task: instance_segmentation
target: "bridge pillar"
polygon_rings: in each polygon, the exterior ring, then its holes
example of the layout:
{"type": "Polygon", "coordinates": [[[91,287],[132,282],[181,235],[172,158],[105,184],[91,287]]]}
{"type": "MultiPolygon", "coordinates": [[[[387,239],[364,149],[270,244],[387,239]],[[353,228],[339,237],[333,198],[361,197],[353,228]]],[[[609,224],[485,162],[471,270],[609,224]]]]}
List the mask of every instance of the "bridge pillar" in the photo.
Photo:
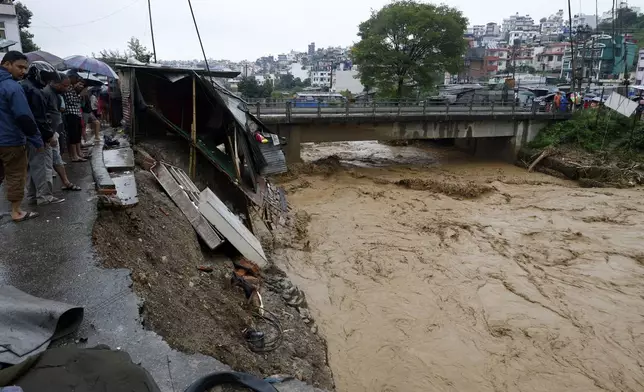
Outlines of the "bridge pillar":
{"type": "Polygon", "coordinates": [[[289,164],[297,163],[301,162],[301,130],[296,126],[282,126],[281,130],[284,131],[283,133],[287,140],[287,144],[285,150],[285,157],[288,165],[289,164]]]}

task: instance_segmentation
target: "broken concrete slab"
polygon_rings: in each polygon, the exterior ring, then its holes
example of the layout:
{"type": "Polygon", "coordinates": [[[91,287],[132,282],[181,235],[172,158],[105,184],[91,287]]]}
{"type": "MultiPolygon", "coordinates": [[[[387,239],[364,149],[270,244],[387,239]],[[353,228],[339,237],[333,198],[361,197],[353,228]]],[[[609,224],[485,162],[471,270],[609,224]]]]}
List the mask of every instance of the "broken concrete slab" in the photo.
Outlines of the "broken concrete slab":
{"type": "Polygon", "coordinates": [[[91,159],[90,160],[92,169],[92,173],[96,186],[96,188],[99,194],[108,195],[112,195],[116,194],[116,187],[104,163],[103,148],[103,142],[98,142],[93,146],[91,159]]]}
{"type": "Polygon", "coordinates": [[[138,204],[137,190],[135,178],[133,172],[128,174],[123,174],[112,177],[114,183],[116,188],[116,195],[120,202],[122,206],[133,206],[138,204]]]}
{"type": "Polygon", "coordinates": [[[135,165],[134,156],[133,152],[131,148],[122,148],[118,149],[108,150],[103,151],[103,161],[107,171],[111,172],[129,170],[133,170],[135,165]]]}
{"type": "Polygon", "coordinates": [[[234,215],[222,201],[207,187],[200,195],[198,207],[201,213],[217,230],[224,237],[245,257],[256,264],[261,268],[266,267],[268,262],[260,242],[244,225],[238,217],[234,215]]]}

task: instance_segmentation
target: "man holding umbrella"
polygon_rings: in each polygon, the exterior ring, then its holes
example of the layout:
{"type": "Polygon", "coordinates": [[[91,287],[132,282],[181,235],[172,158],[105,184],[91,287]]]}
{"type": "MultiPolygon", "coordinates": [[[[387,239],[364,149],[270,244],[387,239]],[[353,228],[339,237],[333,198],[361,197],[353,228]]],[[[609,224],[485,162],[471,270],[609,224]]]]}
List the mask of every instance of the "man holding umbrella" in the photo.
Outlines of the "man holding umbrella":
{"type": "Polygon", "coordinates": [[[40,205],[56,204],[66,201],[53,195],[53,161],[52,148],[58,144],[47,115],[46,99],[42,91],[51,81],[60,81],[59,74],[53,66],[43,61],[35,61],[30,64],[26,78],[22,83],[27,99],[45,146],[44,150],[28,149],[29,169],[27,183],[27,198],[29,202],[40,205]]]}

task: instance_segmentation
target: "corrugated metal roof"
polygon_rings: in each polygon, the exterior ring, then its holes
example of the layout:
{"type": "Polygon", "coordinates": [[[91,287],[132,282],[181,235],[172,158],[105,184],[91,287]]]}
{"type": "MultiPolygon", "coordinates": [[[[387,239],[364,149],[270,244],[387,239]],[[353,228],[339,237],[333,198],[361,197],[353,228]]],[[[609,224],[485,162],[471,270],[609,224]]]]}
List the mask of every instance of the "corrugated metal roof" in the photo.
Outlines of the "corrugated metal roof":
{"type": "Polygon", "coordinates": [[[283,152],[279,144],[274,144],[271,139],[277,138],[277,135],[271,134],[268,140],[270,142],[265,144],[259,143],[259,148],[267,163],[267,165],[262,169],[260,174],[267,176],[275,175],[287,172],[286,160],[283,152]]]}
{"type": "Polygon", "coordinates": [[[217,78],[233,78],[241,74],[241,72],[235,71],[215,71],[211,70],[210,72],[204,69],[194,68],[196,69],[187,68],[183,68],[164,66],[159,66],[150,64],[146,65],[126,64],[116,64],[114,68],[125,68],[144,69],[150,71],[157,71],[163,73],[185,73],[194,72],[198,74],[198,75],[209,76],[217,78]]]}

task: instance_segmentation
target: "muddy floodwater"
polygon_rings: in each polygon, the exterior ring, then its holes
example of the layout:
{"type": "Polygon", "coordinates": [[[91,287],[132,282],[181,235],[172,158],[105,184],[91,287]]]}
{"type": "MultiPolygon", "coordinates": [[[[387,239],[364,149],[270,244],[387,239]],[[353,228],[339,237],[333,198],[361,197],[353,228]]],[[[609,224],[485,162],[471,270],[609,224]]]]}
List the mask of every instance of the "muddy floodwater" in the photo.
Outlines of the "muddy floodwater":
{"type": "Polygon", "coordinates": [[[297,235],[279,245],[275,259],[304,291],[320,332],[327,340],[329,361],[339,392],[379,391],[644,391],[644,192],[640,189],[582,189],[573,183],[502,163],[482,162],[445,148],[422,146],[391,147],[373,142],[305,145],[302,156],[309,162],[334,155],[320,171],[306,165],[299,175],[282,180],[297,218],[297,235]]]}

